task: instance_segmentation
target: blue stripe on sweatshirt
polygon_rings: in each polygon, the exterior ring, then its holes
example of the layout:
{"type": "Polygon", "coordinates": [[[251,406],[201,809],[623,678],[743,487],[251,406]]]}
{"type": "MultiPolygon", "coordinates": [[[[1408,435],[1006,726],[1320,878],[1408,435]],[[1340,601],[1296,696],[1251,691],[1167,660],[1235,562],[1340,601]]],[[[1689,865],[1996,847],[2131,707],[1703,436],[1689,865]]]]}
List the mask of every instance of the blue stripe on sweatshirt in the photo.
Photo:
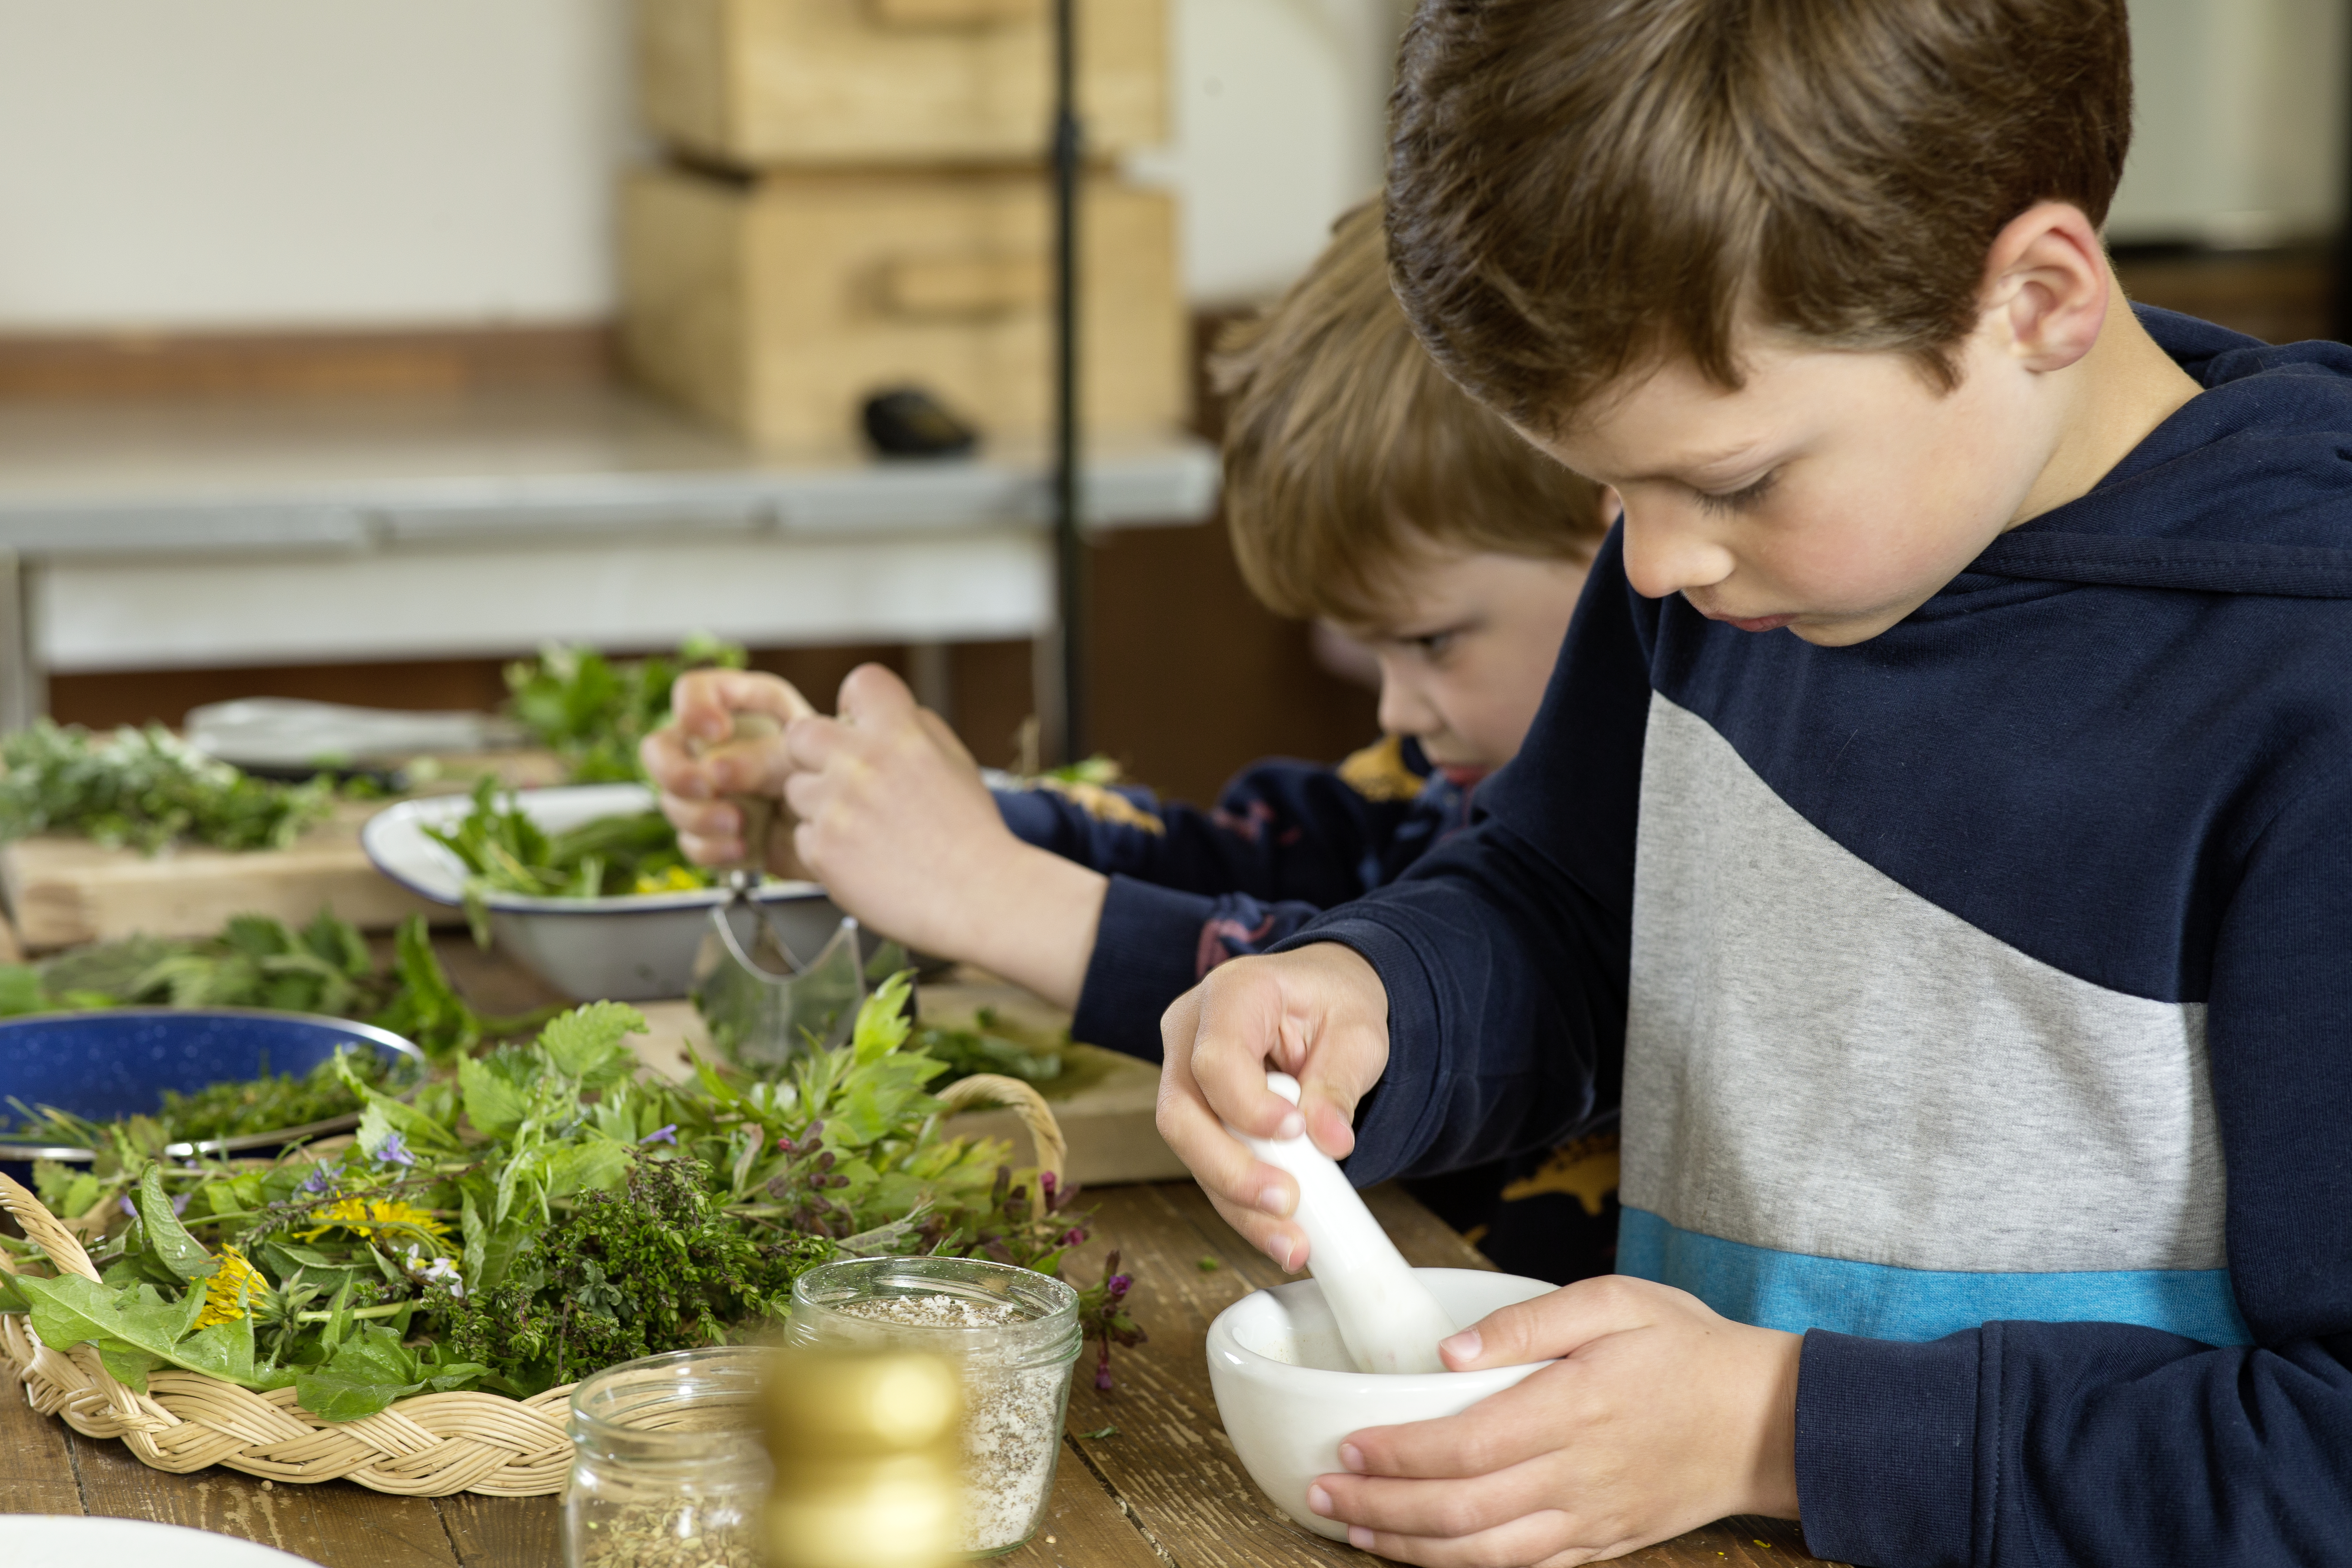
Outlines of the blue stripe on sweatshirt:
{"type": "Polygon", "coordinates": [[[1918,1270],[1776,1251],[1681,1229],[1643,1210],[1622,1210],[1617,1265],[1619,1272],[1682,1288],[1735,1321],[1796,1333],[1816,1328],[1881,1340],[1922,1342],[1997,1321],[2126,1323],[2158,1329],[2212,1345],[2252,1343],[2252,1337],[2239,1312],[2227,1269],[2029,1273],[1918,1270]]]}

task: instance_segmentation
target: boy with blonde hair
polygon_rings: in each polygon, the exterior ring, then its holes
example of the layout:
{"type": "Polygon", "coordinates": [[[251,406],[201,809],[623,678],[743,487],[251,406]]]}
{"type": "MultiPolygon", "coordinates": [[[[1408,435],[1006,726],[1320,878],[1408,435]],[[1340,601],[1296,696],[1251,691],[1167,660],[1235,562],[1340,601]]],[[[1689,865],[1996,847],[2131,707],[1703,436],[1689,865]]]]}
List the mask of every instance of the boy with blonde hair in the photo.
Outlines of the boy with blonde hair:
{"type": "Polygon", "coordinates": [[[1234,781],[1213,813],[1159,801],[1144,791],[1055,784],[991,792],[954,735],[887,670],[869,665],[844,682],[838,719],[818,719],[787,685],[770,677],[711,670],[683,678],[674,698],[675,725],[647,742],[644,757],[690,855],[720,863],[741,854],[740,815],[721,795],[781,792],[795,810],[797,859],[861,920],[926,952],[976,963],[1075,1010],[1075,1037],[1158,1059],[1160,1013],[1217,963],[1276,942],[1318,912],[1387,882],[1465,822],[1481,780],[1513,755],[1537,709],[1603,524],[1597,488],[1533,449],[1447,381],[1416,342],[1390,289],[1378,203],[1345,215],[1325,253],[1279,303],[1234,333],[1219,363],[1229,406],[1225,505],[1234,546],[1250,585],[1279,612],[1336,619],[1369,644],[1381,663],[1382,741],[1337,766],[1262,762],[1234,781]],[[721,741],[731,711],[751,708],[793,721],[782,740],[691,753],[687,736],[721,741]]]}
{"type": "Polygon", "coordinates": [[[1452,1367],[1553,1363],[1455,1419],[1354,1433],[1308,1500],[1369,1550],[1422,1564],[1566,1563],[1614,1555],[1729,1513],[1798,1516],[1816,1553],[1879,1566],[2340,1563],[2352,1538],[2352,353],[2335,343],[2276,347],[2124,300],[2098,234],[2130,135],[2129,34],[2119,0],[1423,0],[1401,57],[1389,190],[1392,276],[1414,325],[1449,374],[1539,446],[1623,497],[1541,715],[1478,825],[1270,954],[1224,965],[1169,1013],[1160,1125],[1225,1215],[1286,1267],[1305,1261],[1293,1183],[1223,1131],[1309,1134],[1362,1182],[1546,1140],[1622,1098],[1624,1270],[1496,1314],[1445,1342],[1452,1367]],[[1296,1110],[1265,1089],[1269,1061],[1306,1084],[1296,1110]]]}

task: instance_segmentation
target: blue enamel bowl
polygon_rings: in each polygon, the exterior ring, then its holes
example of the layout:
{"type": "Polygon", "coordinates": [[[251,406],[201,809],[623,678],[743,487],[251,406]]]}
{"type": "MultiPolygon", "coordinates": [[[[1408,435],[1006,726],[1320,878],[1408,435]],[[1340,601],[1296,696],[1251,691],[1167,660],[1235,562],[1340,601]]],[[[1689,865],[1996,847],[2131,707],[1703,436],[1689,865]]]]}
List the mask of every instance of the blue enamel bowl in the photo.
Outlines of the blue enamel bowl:
{"type": "MultiPolygon", "coordinates": [[[[93,1158],[88,1149],[27,1143],[11,1136],[24,1118],[8,1101],[53,1108],[98,1121],[160,1110],[165,1089],[187,1093],[217,1082],[282,1073],[305,1074],[343,1046],[359,1046],[423,1067],[422,1054],[410,1041],[370,1025],[309,1015],[240,1008],[128,1007],[0,1019],[0,1170],[24,1183],[35,1158],[70,1162],[93,1158]]],[[[353,1115],[300,1126],[166,1148],[170,1154],[255,1152],[352,1128],[358,1119],[353,1115]]]]}

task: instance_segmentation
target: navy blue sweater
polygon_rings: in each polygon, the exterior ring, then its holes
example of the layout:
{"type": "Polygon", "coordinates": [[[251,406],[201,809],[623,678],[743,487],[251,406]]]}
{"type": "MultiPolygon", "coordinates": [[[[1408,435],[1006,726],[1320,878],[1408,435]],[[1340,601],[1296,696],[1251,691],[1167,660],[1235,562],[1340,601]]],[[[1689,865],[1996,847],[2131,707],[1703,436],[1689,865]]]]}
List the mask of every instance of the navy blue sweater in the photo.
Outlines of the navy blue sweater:
{"type": "Polygon", "coordinates": [[[1622,1269],[1686,1288],[1734,1318],[1805,1332],[1798,1404],[1799,1482],[1808,1544],[1825,1556],[1881,1566],[2352,1563],[2352,348],[2309,343],[2274,349],[2186,318],[2142,310],[2158,341],[2205,387],[2085,496],[2011,531],[1903,624],[1856,647],[1817,648],[1784,632],[1752,636],[1630,591],[1617,539],[1601,552],[1528,746],[1479,795],[1484,817],[1387,887],[1294,937],[1347,942],[1377,966],[1390,997],[1391,1065],[1360,1116],[1359,1184],[1539,1146],[1622,1102],[1622,1269]]]}
{"type": "Polygon", "coordinates": [[[1390,881],[1467,819],[1473,788],[1430,766],[1413,741],[1391,738],[1356,753],[1339,767],[1278,760],[1257,763],[1230,782],[1213,812],[1159,800],[1147,790],[1038,787],[995,791],[1006,825],[1022,839],[1108,874],[1112,880],[1072,1024],[1073,1037],[1155,1061],[1161,1058],[1160,1014],[1226,958],[1265,951],[1325,910],[1390,881]]]}

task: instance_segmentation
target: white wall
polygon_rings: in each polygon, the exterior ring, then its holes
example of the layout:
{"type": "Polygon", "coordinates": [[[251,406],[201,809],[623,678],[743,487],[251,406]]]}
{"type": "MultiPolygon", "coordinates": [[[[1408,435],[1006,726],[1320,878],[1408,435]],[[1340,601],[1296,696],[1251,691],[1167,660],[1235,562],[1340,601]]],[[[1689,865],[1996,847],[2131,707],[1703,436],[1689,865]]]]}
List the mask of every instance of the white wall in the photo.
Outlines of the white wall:
{"type": "Polygon", "coordinates": [[[2133,0],[2131,8],[2137,111],[2134,148],[2107,227],[2112,239],[2263,244],[2328,233],[2342,216],[2348,58],[2347,0],[2133,0]]]}
{"type": "MultiPolygon", "coordinates": [[[[613,169],[635,148],[626,83],[626,0],[0,0],[0,332],[427,325],[590,320],[613,309],[609,215],[613,169]]],[[[1400,0],[1173,0],[1176,142],[1138,161],[1138,176],[1173,184],[1183,200],[1184,276],[1196,300],[1228,301],[1277,290],[1316,253],[1334,216],[1379,183],[1383,103],[1400,0]]]]}
{"type": "Polygon", "coordinates": [[[0,331],[552,321],[597,317],[610,309],[609,175],[625,135],[623,0],[0,0],[0,331]]]}
{"type": "Polygon", "coordinates": [[[1177,0],[1173,52],[1175,140],[1167,151],[1137,160],[1134,172],[1174,185],[1184,204],[1184,277],[1196,302],[1223,303],[1260,298],[1280,289],[1322,248],[1333,217],[1379,187],[1383,171],[1385,111],[1397,31],[1410,0],[1177,0]]]}

